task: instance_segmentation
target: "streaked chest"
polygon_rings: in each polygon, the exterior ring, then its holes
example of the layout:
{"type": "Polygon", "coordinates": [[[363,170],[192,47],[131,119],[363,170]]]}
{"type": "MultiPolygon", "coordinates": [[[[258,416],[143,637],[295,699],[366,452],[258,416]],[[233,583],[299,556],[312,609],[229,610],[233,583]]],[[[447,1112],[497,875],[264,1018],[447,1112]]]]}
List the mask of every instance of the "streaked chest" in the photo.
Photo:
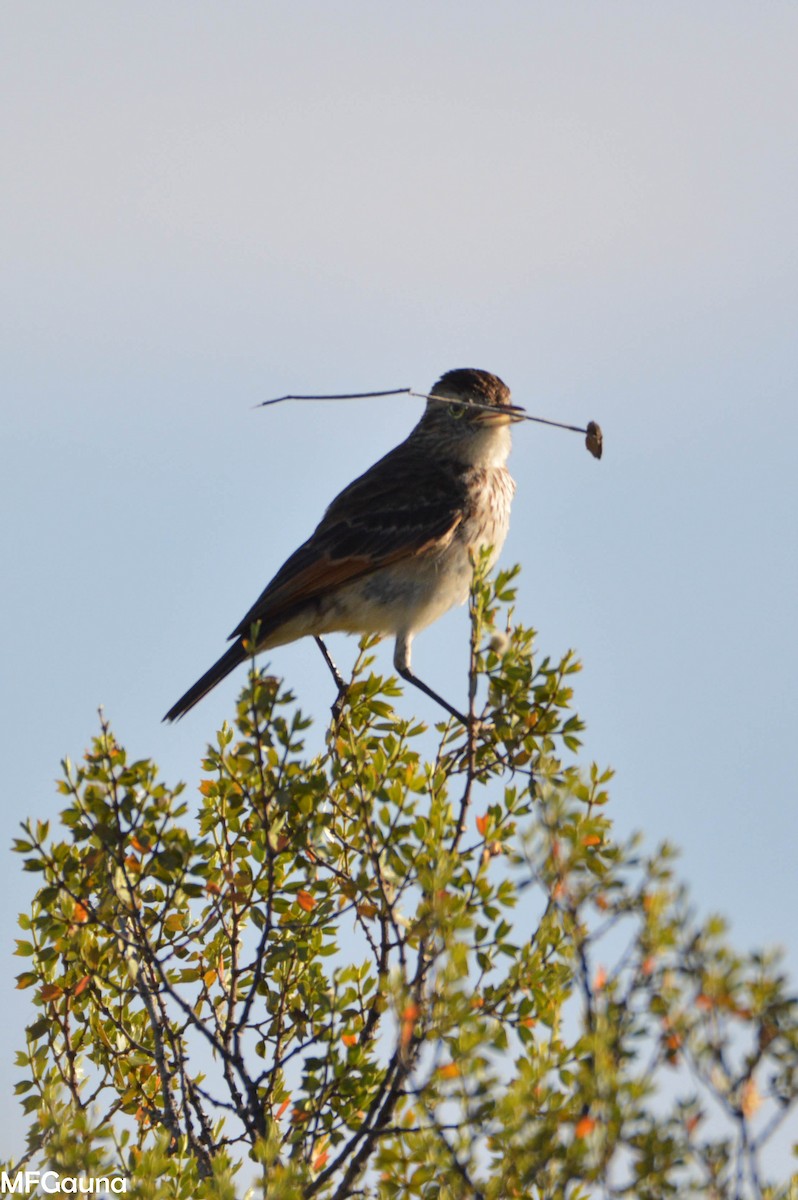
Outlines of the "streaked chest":
{"type": "Polygon", "coordinates": [[[471,548],[478,549],[491,545],[497,555],[506,538],[509,527],[511,504],[515,489],[515,483],[507,469],[503,467],[475,467],[470,469],[467,481],[468,499],[465,517],[459,532],[460,540],[471,548]]]}

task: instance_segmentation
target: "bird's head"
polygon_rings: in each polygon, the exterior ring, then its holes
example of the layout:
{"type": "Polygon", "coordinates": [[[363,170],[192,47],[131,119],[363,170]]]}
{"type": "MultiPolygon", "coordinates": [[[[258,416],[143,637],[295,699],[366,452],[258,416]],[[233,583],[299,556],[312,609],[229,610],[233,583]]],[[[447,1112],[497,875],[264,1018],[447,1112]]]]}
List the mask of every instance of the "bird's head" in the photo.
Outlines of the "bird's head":
{"type": "Polygon", "coordinates": [[[509,447],[509,432],[505,427],[523,418],[523,411],[511,404],[509,388],[500,378],[483,370],[466,368],[452,370],[443,375],[431,390],[425,411],[414,433],[425,440],[437,441],[443,450],[468,459],[493,458],[489,448],[494,447],[506,457],[509,447]]]}

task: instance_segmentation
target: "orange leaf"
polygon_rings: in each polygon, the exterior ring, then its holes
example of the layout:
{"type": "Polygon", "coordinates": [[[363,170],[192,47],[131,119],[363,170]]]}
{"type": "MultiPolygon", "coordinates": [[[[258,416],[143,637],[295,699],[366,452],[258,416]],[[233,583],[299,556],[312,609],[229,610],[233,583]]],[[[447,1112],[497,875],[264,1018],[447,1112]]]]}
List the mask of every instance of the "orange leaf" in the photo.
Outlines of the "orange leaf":
{"type": "Polygon", "coordinates": [[[200,784],[199,787],[200,792],[203,796],[208,797],[215,786],[215,781],[208,779],[203,779],[200,784]]]}
{"type": "Polygon", "coordinates": [[[304,890],[300,890],[297,894],[297,901],[300,907],[306,912],[310,912],[316,907],[316,902],[311,894],[304,890]]]}
{"type": "Polygon", "coordinates": [[[762,1099],[754,1079],[750,1078],[742,1085],[740,1096],[740,1109],[746,1118],[750,1118],[755,1115],[762,1103],[762,1099]]]}
{"type": "Polygon", "coordinates": [[[440,1067],[438,1073],[441,1078],[446,1079],[457,1078],[460,1074],[460,1069],[457,1063],[451,1062],[440,1067]]]}
{"type": "Polygon", "coordinates": [[[321,1170],[328,1160],[329,1154],[328,1150],[324,1149],[312,1160],[312,1168],[315,1172],[321,1170]]]}
{"type": "Polygon", "coordinates": [[[668,1035],[664,1040],[665,1048],[665,1057],[668,1064],[674,1067],[678,1060],[678,1052],[682,1044],[682,1036],[675,1032],[668,1035]]]}
{"type": "Polygon", "coordinates": [[[91,978],[89,975],[85,975],[75,986],[73,990],[73,994],[76,998],[85,990],[89,983],[91,978]]]}
{"type": "Polygon", "coordinates": [[[402,1013],[401,1040],[401,1045],[403,1048],[407,1046],[412,1038],[415,1027],[415,1023],[419,1013],[419,1009],[417,1005],[411,1002],[405,1008],[402,1013]]]}
{"type": "Polygon", "coordinates": [[[276,1119],[280,1119],[284,1114],[291,1102],[290,1097],[287,1097],[282,1103],[276,1113],[276,1119]]]}
{"type": "Polygon", "coordinates": [[[693,1133],[703,1118],[703,1114],[699,1112],[692,1115],[686,1120],[685,1125],[686,1130],[689,1137],[693,1133]]]}
{"type": "Polygon", "coordinates": [[[89,918],[88,911],[82,903],[76,901],[74,908],[73,917],[73,921],[78,924],[87,922],[89,918]]]}
{"type": "Polygon", "coordinates": [[[595,1127],[596,1123],[594,1119],[588,1115],[585,1115],[576,1123],[574,1131],[575,1137],[581,1139],[586,1138],[592,1132],[595,1127]]]}
{"type": "Polygon", "coordinates": [[[358,1041],[358,1035],[353,1033],[351,1034],[346,1034],[342,1035],[342,1042],[348,1047],[356,1045],[358,1041]]]}
{"type": "Polygon", "coordinates": [[[63,990],[58,984],[46,984],[42,986],[40,995],[43,1001],[50,1001],[58,998],[63,995],[63,990]]]}
{"type": "Polygon", "coordinates": [[[603,966],[599,966],[595,973],[594,982],[594,990],[599,991],[605,987],[607,980],[607,974],[605,969],[603,966]]]}
{"type": "Polygon", "coordinates": [[[695,1001],[697,1007],[705,1011],[709,1011],[715,1007],[715,1000],[703,992],[698,994],[695,1001]]]}
{"type": "Polygon", "coordinates": [[[582,840],[582,844],[586,847],[590,847],[600,845],[603,839],[599,835],[596,834],[592,835],[586,835],[582,840]]]}
{"type": "Polygon", "coordinates": [[[487,813],[476,818],[476,826],[479,833],[484,837],[489,823],[489,816],[487,813]]]}

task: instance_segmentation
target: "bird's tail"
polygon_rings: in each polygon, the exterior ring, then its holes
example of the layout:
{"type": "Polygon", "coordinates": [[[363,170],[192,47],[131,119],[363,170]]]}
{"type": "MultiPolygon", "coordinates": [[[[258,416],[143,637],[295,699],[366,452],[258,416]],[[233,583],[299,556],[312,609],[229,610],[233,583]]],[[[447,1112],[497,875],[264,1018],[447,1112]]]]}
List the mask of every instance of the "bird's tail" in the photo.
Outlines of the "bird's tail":
{"type": "Polygon", "coordinates": [[[172,722],[181,718],[226,676],[249,656],[240,639],[231,646],[203,676],[195,682],[167,713],[162,720],[172,722]]]}

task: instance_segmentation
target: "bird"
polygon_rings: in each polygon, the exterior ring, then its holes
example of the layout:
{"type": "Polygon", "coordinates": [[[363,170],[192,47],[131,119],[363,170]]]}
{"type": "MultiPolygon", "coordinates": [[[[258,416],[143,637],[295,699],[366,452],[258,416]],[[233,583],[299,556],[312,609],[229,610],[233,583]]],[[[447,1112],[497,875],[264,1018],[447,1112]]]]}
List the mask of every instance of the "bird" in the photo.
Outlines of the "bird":
{"type": "Polygon", "coordinates": [[[346,688],[322,640],[330,632],[394,636],[394,667],[403,679],[419,688],[465,724],[467,718],[418,677],[411,669],[412,638],[453,606],[467,601],[472,581],[475,558],[483,549],[490,551],[490,566],[496,561],[507,535],[515,484],[506,466],[511,447],[510,424],[524,419],[523,410],[511,404],[509,387],[496,375],[472,367],[447,371],[433,386],[421,417],[407,438],[346,487],[329,505],[315,531],[284,563],[230,635],[231,646],[165,714],[164,722],[180,719],[253,652],[268,650],[310,635],[315,638],[335,678],[341,698],[346,688]]]}

